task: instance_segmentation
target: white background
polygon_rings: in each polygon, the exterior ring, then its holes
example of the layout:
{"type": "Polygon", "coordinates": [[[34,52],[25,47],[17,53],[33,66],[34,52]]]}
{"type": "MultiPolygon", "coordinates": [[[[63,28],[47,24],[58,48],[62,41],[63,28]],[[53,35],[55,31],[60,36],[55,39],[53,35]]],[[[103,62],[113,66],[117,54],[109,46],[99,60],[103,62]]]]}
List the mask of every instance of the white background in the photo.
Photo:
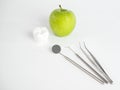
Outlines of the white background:
{"type": "MultiPolygon", "coordinates": [[[[0,90],[120,90],[120,49],[120,0],[0,0],[0,90]],[[66,61],[62,56],[54,54],[50,51],[51,46],[55,44],[59,44],[63,47],[62,52],[66,55],[70,57],[71,59],[78,60],[71,51],[65,47],[70,46],[77,52],[81,53],[79,47],[79,41],[82,45],[84,40],[88,47],[94,54],[113,80],[114,81],[113,85],[101,85],[78,69],[66,61]],[[49,16],[52,10],[57,9],[59,4],[62,4],[62,7],[71,10],[75,13],[77,19],[77,23],[75,28],[72,34],[66,37],[60,38],[52,34],[49,25],[49,16]],[[33,29],[38,26],[46,26],[50,30],[49,43],[45,46],[41,47],[38,43],[35,42],[32,36],[33,29]]],[[[80,61],[79,62],[83,67],[84,65],[80,61]]]]}

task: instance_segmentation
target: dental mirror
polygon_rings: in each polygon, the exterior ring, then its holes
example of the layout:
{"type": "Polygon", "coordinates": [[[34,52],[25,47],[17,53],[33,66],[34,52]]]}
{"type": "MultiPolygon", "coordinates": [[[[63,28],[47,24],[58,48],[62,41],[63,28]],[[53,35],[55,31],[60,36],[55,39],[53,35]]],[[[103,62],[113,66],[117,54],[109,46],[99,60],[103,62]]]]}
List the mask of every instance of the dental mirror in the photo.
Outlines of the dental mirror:
{"type": "Polygon", "coordinates": [[[60,53],[61,49],[62,48],[58,45],[54,45],[52,48],[53,53],[57,54],[60,53]]]}

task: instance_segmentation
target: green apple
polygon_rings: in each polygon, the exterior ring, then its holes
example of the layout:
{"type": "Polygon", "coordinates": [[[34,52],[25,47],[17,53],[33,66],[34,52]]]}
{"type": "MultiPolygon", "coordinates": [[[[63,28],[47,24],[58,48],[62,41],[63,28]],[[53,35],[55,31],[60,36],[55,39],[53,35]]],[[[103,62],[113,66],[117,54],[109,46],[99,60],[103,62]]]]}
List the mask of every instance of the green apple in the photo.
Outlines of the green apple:
{"type": "Polygon", "coordinates": [[[60,8],[59,9],[55,9],[50,15],[49,20],[50,26],[55,35],[62,37],[65,36],[69,35],[74,29],[74,28],[76,24],[76,18],[73,12],[69,10],[65,9],[62,8],[60,4],[59,6],[60,8]]]}

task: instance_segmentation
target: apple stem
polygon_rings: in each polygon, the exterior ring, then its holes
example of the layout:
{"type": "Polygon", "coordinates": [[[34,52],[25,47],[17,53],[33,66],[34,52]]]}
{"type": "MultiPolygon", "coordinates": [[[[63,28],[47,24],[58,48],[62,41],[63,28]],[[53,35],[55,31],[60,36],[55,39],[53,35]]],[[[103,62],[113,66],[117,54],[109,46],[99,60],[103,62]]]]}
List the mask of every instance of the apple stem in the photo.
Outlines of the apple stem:
{"type": "Polygon", "coordinates": [[[62,11],[62,6],[60,5],[59,6],[59,7],[62,11]]]}

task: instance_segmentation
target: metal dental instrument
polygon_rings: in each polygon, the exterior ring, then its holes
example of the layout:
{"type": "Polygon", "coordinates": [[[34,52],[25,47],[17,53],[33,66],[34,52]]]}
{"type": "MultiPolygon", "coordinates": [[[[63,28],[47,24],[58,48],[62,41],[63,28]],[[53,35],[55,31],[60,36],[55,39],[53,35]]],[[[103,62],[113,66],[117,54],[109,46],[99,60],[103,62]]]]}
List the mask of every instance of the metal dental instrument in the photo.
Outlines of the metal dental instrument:
{"type": "Polygon", "coordinates": [[[100,79],[93,74],[82,67],[74,61],[68,57],[64,55],[61,53],[60,54],[61,49],[62,48],[58,45],[54,45],[52,48],[52,51],[53,53],[62,55],[65,59],[75,66],[79,69],[81,70],[88,75],[94,79],[98,82],[102,84],[104,84],[104,81],[100,79]]]}
{"type": "Polygon", "coordinates": [[[86,62],[79,54],[75,52],[72,48],[68,47],[80,60],[89,68],[101,79],[106,83],[108,83],[99,73],[86,62]]]}
{"type": "Polygon", "coordinates": [[[114,82],[111,79],[94,56],[94,55],[89,51],[84,42],[84,46],[86,50],[90,55],[92,57],[92,59],[89,57],[89,55],[87,55],[87,53],[81,48],[81,45],[80,48],[81,50],[88,59],[96,67],[97,70],[99,70],[103,76],[104,75],[105,78],[108,80],[108,82],[111,84],[114,82]],[[92,59],[94,59],[92,60],[92,59]]]}

